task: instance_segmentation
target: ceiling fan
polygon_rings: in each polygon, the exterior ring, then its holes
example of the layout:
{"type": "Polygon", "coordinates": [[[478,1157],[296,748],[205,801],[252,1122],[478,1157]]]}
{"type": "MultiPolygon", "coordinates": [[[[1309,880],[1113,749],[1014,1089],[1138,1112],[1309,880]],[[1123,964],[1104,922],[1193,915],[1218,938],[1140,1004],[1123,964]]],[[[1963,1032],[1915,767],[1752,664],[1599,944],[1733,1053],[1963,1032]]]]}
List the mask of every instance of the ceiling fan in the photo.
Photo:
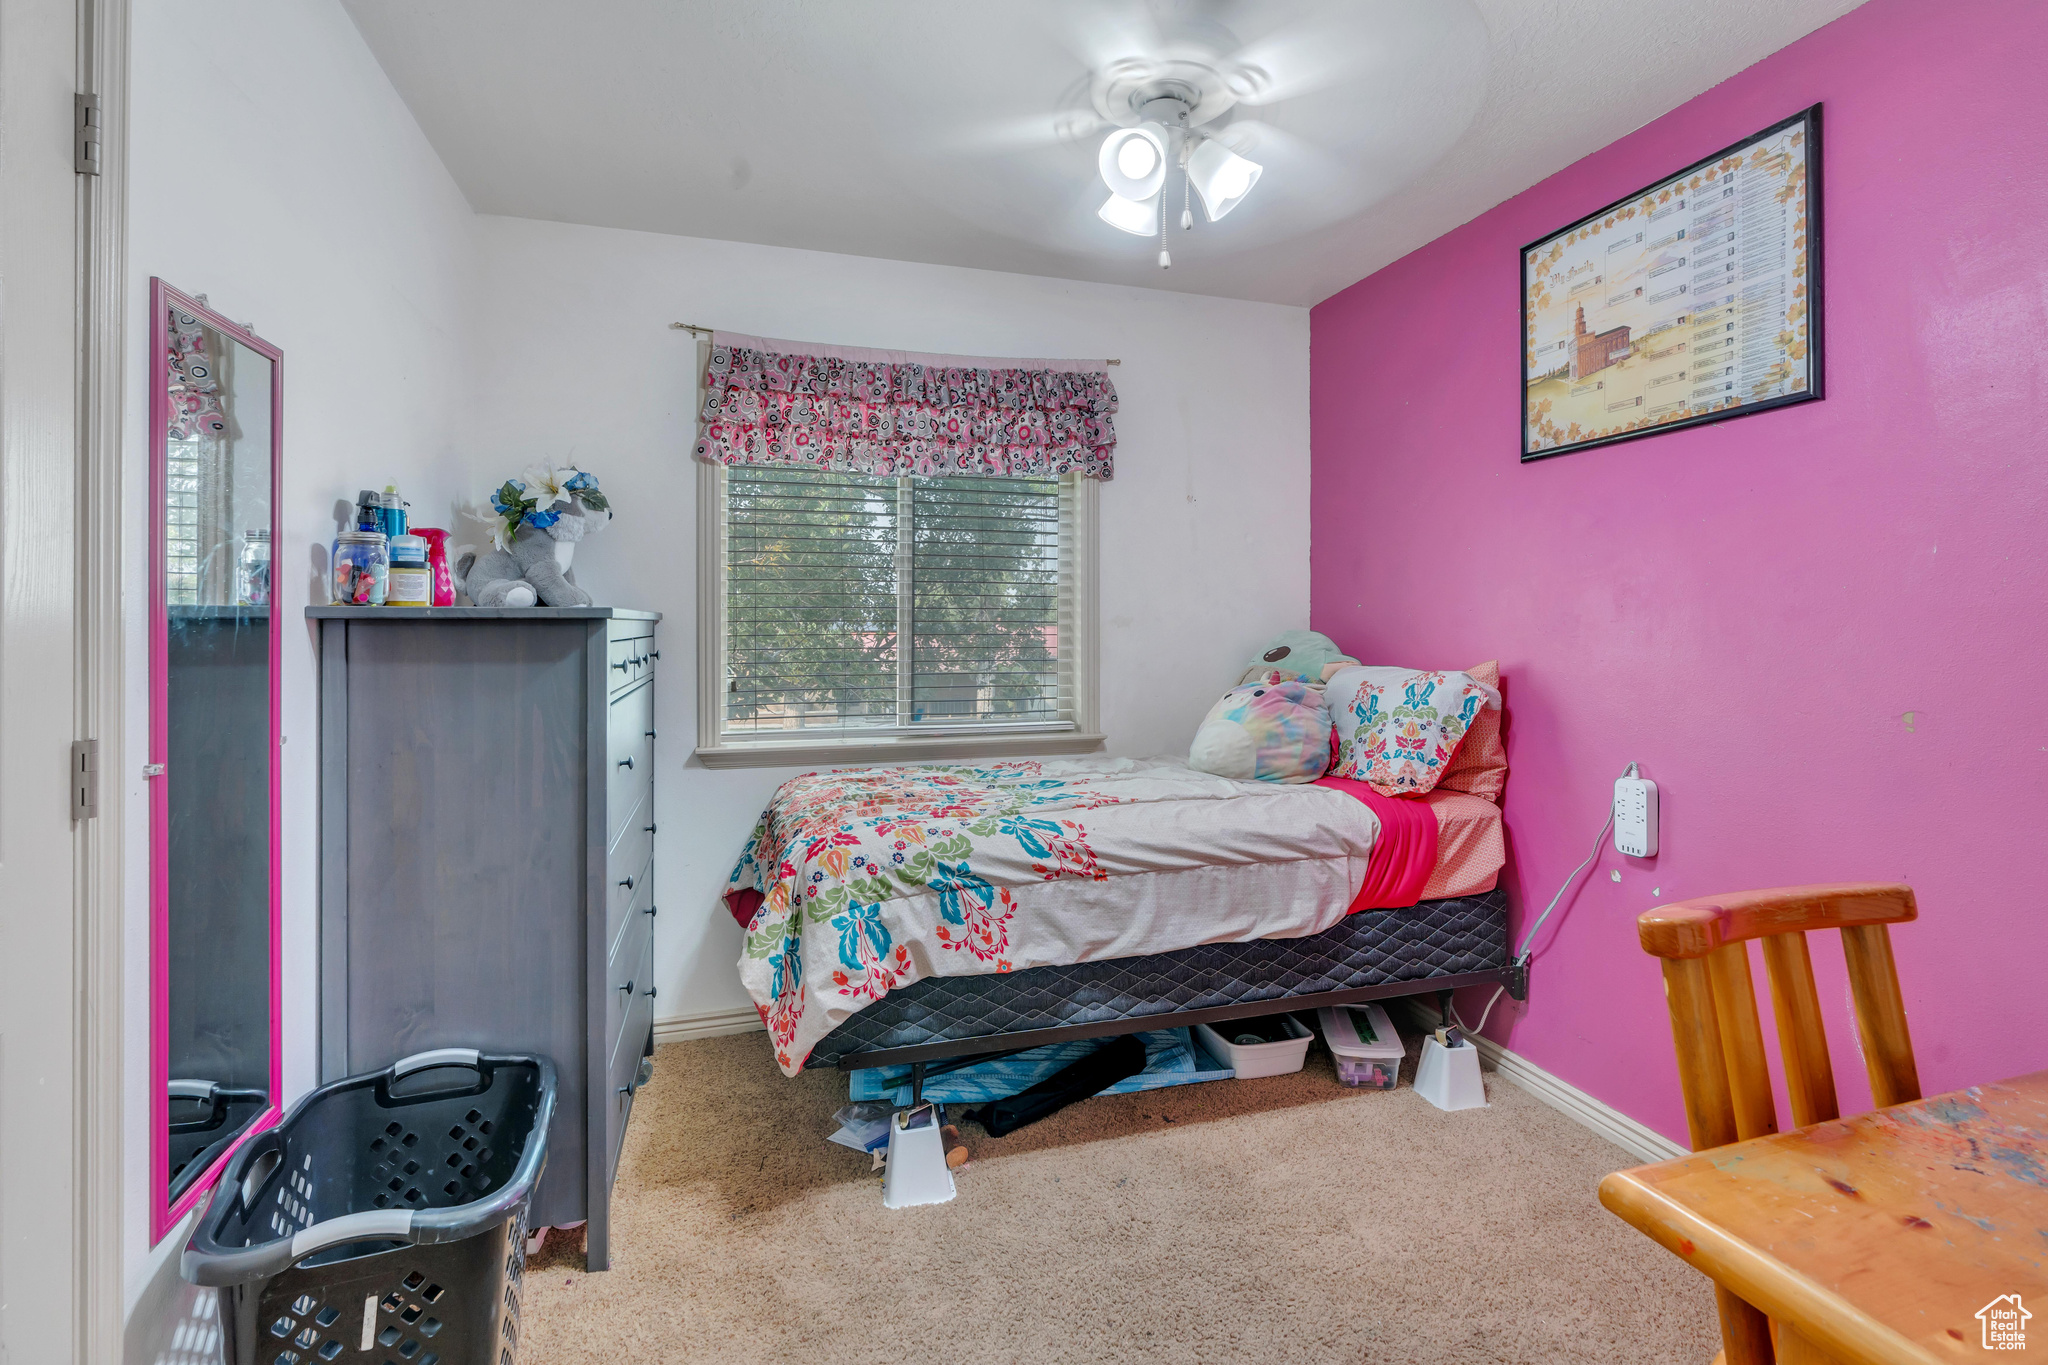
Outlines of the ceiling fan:
{"type": "Polygon", "coordinates": [[[1265,169],[1200,129],[1236,102],[1236,89],[1255,86],[1250,73],[1243,70],[1227,74],[1207,66],[1182,60],[1173,76],[1153,77],[1144,63],[1129,63],[1120,81],[1113,72],[1100,103],[1114,107],[1119,101],[1138,115],[1138,123],[1113,129],[1101,143],[1097,169],[1112,193],[1097,212],[1103,222],[1136,236],[1160,235],[1159,265],[1163,269],[1171,266],[1165,226],[1170,172],[1178,172],[1182,194],[1180,225],[1184,231],[1193,229],[1192,197],[1199,195],[1208,222],[1219,221],[1245,200],[1265,169]],[[1140,71],[1150,78],[1135,82],[1129,77],[1140,71]]]}
{"type": "MultiPolygon", "coordinates": [[[[1249,200],[1276,160],[1287,169],[1274,210],[1298,221],[1388,187],[1397,162],[1426,165],[1468,122],[1485,79],[1484,26],[1470,0],[1142,0],[1137,4],[1068,10],[1078,21],[1080,48],[1096,59],[1087,88],[1096,130],[1109,126],[1096,149],[1095,168],[1109,193],[1095,213],[1102,223],[1137,237],[1159,237],[1158,266],[1169,269],[1168,224],[1176,214],[1183,232],[1195,228],[1197,198],[1205,222],[1216,224],[1249,200]],[[1430,91],[1429,132],[1413,125],[1418,84],[1430,91]]],[[[1086,127],[1069,121],[1069,136],[1086,127]]]]}

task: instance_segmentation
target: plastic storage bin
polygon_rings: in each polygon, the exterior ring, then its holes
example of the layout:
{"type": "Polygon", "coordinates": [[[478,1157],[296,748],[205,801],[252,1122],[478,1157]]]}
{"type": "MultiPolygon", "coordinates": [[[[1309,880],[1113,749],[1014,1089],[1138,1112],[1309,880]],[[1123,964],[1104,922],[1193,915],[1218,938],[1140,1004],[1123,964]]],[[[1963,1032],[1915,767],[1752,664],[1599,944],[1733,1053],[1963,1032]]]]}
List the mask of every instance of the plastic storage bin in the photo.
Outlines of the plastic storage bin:
{"type": "Polygon", "coordinates": [[[1195,1026],[1196,1035],[1209,1053],[1233,1069],[1238,1078],[1254,1078],[1300,1071],[1304,1064],[1307,1047],[1313,1036],[1312,1032],[1287,1013],[1259,1018],[1225,1021],[1216,1028],[1202,1023],[1195,1026]],[[1239,1037],[1250,1038],[1261,1032],[1278,1033],[1277,1039],[1239,1042],[1239,1037]]]}
{"type": "Polygon", "coordinates": [[[386,1071],[337,1081],[307,1094],[272,1128],[250,1139],[227,1165],[184,1251],[181,1270],[191,1283],[219,1288],[225,1359],[230,1365],[318,1365],[369,1361],[379,1365],[511,1365],[516,1356],[527,1208],[543,1168],[556,1091],[554,1068],[544,1057],[445,1049],[405,1058],[386,1071]]]}
{"type": "Polygon", "coordinates": [[[1405,1047],[1383,1008],[1374,1002],[1356,1006],[1322,1007],[1318,1012],[1318,1021],[1334,1059],[1339,1080],[1347,1086],[1390,1089],[1396,1086],[1405,1047]]]}

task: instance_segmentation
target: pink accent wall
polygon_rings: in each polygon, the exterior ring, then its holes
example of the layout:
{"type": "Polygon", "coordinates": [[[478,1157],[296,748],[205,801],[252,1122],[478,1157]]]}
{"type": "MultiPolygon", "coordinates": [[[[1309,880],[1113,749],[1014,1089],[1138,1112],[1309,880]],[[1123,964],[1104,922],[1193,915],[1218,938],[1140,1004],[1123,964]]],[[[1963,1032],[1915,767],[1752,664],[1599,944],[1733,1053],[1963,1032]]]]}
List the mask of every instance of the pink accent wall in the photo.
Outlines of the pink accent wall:
{"type": "MultiPolygon", "coordinates": [[[[1635,943],[1633,915],[1659,901],[1791,883],[1901,879],[1917,888],[1923,918],[1893,934],[1924,1087],[1931,1093],[2048,1067],[2048,390],[2048,9],[2030,0],[1875,0],[1326,301],[1312,311],[1312,623],[1368,662],[1455,669],[1498,656],[1507,692],[1509,872],[1518,924],[1541,908],[1589,849],[1623,765],[1637,759],[1662,792],[1662,852],[1628,859],[1606,842],[1598,864],[1542,931],[1528,1005],[1497,1008],[1486,1032],[1559,1077],[1682,1142],[1685,1128],[1658,969],[1635,943]],[[1825,375],[1824,401],[1519,465],[1518,247],[1816,102],[1823,102],[1825,375]]],[[[1813,943],[1845,1113],[1870,1104],[1848,1014],[1838,935],[1813,943]]],[[[1460,996],[1468,1020],[1489,992],[1460,996]]]]}

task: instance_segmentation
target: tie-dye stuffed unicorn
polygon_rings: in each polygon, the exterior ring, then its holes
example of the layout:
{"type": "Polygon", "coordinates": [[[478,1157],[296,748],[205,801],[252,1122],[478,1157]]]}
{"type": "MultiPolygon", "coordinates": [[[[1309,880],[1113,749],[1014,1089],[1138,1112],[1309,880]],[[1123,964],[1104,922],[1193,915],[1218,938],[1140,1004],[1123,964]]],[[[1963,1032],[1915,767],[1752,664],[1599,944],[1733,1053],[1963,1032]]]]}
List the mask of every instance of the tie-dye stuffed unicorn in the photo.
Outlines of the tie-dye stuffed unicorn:
{"type": "Polygon", "coordinates": [[[1297,680],[1239,686],[1226,693],[1212,708],[1196,733],[1189,760],[1191,767],[1229,778],[1294,783],[1311,782],[1322,776],[1330,758],[1332,719],[1320,689],[1297,680]]]}

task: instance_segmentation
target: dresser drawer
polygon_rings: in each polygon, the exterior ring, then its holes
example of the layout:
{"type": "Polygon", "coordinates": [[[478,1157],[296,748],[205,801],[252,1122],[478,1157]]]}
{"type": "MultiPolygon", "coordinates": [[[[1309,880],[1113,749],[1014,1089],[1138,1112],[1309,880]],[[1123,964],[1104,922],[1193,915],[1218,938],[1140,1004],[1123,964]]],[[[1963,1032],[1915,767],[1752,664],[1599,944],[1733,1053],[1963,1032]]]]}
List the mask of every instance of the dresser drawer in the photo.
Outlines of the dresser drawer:
{"type": "Polygon", "coordinates": [[[638,893],[643,870],[652,852],[653,828],[651,790],[643,790],[638,800],[624,818],[607,854],[604,896],[608,926],[614,931],[607,936],[607,942],[616,937],[616,929],[622,914],[638,893]]]}
{"type": "Polygon", "coordinates": [[[654,744],[653,685],[646,683],[610,701],[607,726],[607,846],[615,842],[642,795],[651,790],[654,744]]]}
{"type": "Polygon", "coordinates": [[[608,640],[614,644],[636,641],[651,642],[655,629],[655,621],[646,619],[614,618],[608,624],[608,640]]]}
{"type": "MultiPolygon", "coordinates": [[[[618,1035],[612,1042],[607,1080],[609,1118],[604,1148],[608,1183],[615,1172],[622,1139],[638,1086],[640,1063],[647,1053],[656,1000],[643,992],[635,994],[632,1006],[623,1017],[618,1035]]],[[[651,978],[653,971],[652,941],[650,936],[642,949],[641,975],[651,978]]]]}
{"type": "Polygon", "coordinates": [[[621,869],[616,873],[608,873],[608,889],[605,939],[608,957],[617,953],[628,927],[635,921],[650,921],[653,917],[655,885],[655,874],[652,853],[650,848],[644,852],[641,865],[629,873],[621,869]],[[631,880],[630,889],[621,884],[631,880]]]}
{"type": "Polygon", "coordinates": [[[636,914],[630,916],[612,947],[606,975],[605,1052],[609,1054],[625,1021],[639,1002],[652,1000],[646,993],[655,987],[651,977],[652,915],[636,914]]]}
{"type": "Polygon", "coordinates": [[[651,675],[656,660],[655,643],[651,635],[644,635],[636,638],[614,639],[609,641],[607,677],[610,691],[614,693],[651,675]]]}

